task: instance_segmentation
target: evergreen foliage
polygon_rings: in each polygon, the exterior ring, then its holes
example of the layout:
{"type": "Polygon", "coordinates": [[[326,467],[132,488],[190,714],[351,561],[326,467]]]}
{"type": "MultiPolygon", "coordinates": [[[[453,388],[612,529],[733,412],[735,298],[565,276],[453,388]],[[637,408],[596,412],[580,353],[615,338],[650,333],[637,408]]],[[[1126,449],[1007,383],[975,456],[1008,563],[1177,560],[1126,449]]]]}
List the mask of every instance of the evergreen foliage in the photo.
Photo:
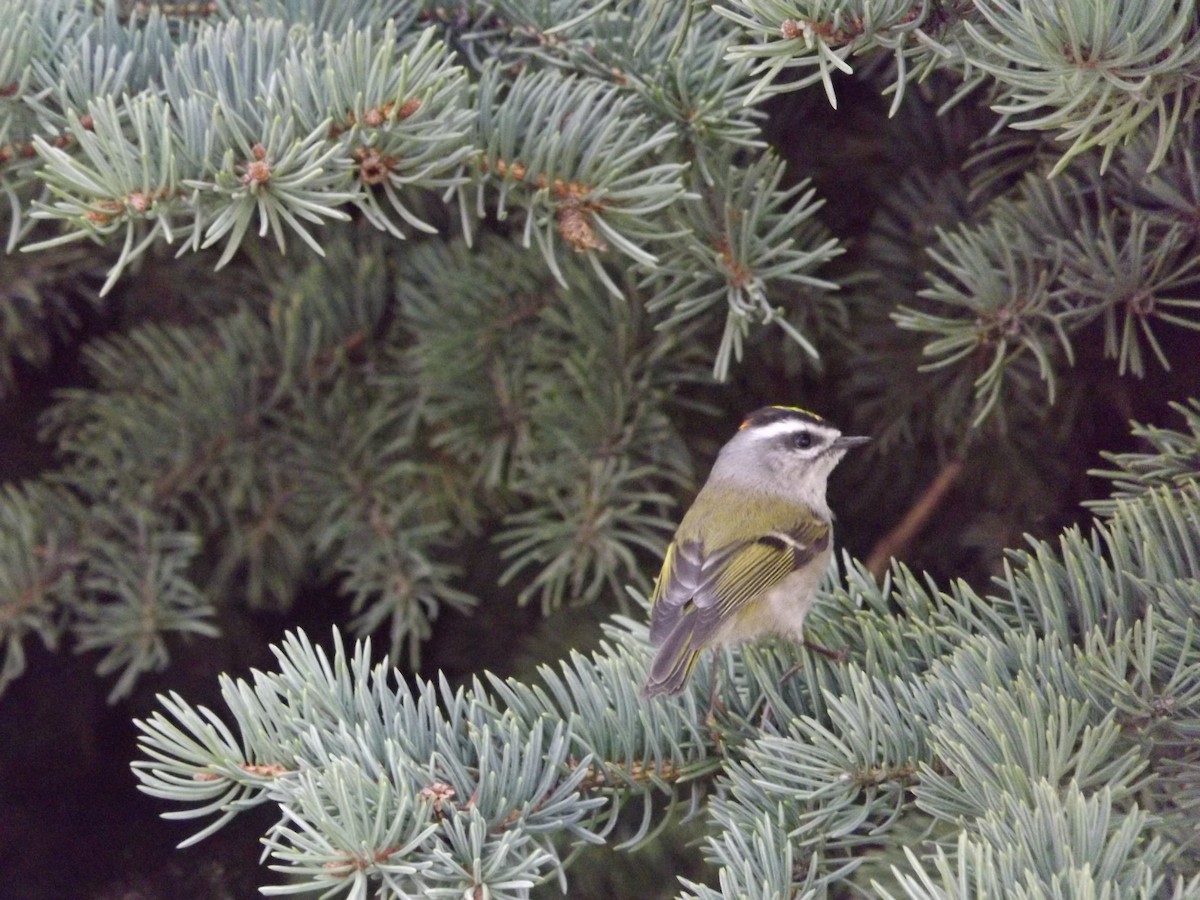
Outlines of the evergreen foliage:
{"type": "Polygon", "coordinates": [[[39,476],[0,485],[0,688],[22,674],[30,641],[90,652],[114,699],[127,697],[183,643],[218,638],[234,608],[285,610],[315,584],[342,598],[331,652],[295,630],[275,649],[278,670],[221,679],[221,715],[170,692],[141,720],[140,784],[211,834],[250,806],[277,805],[265,855],[288,879],[264,891],[367,897],[526,897],[542,882],[563,884],[580,848],[613,840],[624,850],[679,828],[678,804],[704,823],[705,878],[681,877],[682,897],[1198,897],[1200,513],[1200,337],[1200,14],[1189,0],[464,0],[230,0],[181,4],[0,0],[0,228],[0,400],[16,403],[27,380],[78,350],[84,368],[39,416],[52,459],[39,476]],[[842,556],[811,619],[816,640],[850,651],[840,663],[770,642],[716,655],[682,698],[643,702],[645,596],[662,549],[724,426],[714,421],[766,402],[805,402],[876,443],[837,499],[839,539],[876,553],[842,556]],[[526,676],[414,677],[438,621],[511,602],[556,610],[597,601],[613,612],[600,646],[526,676]],[[389,662],[373,662],[368,636],[386,645],[389,662]]]}
{"type": "Polygon", "coordinates": [[[337,636],[332,659],[298,632],[276,649],[279,671],[222,679],[222,695],[235,726],[175,695],[162,698],[164,710],[139,723],[145,759],[135,764],[146,791],[187,805],[173,816],[211,818],[201,837],[252,804],[275,802],[282,816],[266,838],[267,853],[297,880],[270,893],[325,889],[357,896],[382,887],[387,896],[517,895],[564,866],[567,839],[593,843],[609,832],[624,805],[645,804],[639,839],[653,826],[653,794],[694,803],[708,793],[706,855],[720,870],[719,887],[685,884],[687,897],[820,895],[842,883],[892,896],[1195,896],[1200,884],[1195,861],[1200,672],[1194,610],[1200,563],[1200,483],[1192,479],[1115,502],[1107,520],[1012,553],[994,594],[981,594],[961,583],[945,589],[898,564],[881,586],[852,559],[825,585],[819,638],[851,649],[845,663],[812,655],[788,678],[794,650],[783,643],[723,653],[681,699],[639,700],[649,647],[642,619],[615,619],[599,652],[542,668],[536,684],[490,676],[454,690],[446,681],[396,682],[386,663],[372,666],[368,646],[348,650],[337,636]],[[710,677],[719,680],[722,704],[705,717],[710,677]]]}

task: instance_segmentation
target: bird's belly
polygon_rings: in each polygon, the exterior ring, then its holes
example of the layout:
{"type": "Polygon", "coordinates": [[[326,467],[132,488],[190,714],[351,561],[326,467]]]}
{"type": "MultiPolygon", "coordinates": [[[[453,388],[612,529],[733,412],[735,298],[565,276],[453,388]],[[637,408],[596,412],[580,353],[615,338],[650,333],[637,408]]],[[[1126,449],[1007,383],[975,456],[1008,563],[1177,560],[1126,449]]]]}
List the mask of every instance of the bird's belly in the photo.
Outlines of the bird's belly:
{"type": "Polygon", "coordinates": [[[755,639],[770,634],[780,634],[802,640],[803,622],[813,602],[817,587],[825,574],[832,553],[827,550],[799,571],[794,572],[772,588],[760,599],[749,604],[747,609],[723,629],[719,639],[721,643],[735,644],[755,639]]]}

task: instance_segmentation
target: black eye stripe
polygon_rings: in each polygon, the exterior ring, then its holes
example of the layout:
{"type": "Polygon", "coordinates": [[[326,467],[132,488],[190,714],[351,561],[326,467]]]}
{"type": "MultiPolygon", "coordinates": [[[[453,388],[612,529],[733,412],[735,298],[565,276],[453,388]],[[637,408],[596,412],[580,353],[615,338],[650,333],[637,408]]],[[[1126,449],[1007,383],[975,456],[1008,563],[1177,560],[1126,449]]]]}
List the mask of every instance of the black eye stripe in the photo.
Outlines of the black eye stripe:
{"type": "Polygon", "coordinates": [[[779,444],[789,450],[805,450],[818,446],[821,442],[821,436],[810,431],[805,430],[786,433],[779,438],[779,444]]]}

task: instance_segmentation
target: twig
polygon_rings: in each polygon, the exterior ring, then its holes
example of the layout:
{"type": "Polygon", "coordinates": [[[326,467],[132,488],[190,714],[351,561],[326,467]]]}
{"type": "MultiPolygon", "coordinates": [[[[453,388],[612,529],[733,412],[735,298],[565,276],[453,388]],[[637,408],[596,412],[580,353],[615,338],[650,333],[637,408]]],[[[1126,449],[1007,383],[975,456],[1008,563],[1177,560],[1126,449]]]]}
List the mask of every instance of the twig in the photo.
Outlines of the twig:
{"type": "Polygon", "coordinates": [[[878,541],[869,555],[866,564],[869,571],[878,579],[885,574],[893,558],[902,557],[943,501],[960,476],[964,467],[962,459],[952,459],[943,466],[934,479],[907,512],[899,523],[878,541]]]}

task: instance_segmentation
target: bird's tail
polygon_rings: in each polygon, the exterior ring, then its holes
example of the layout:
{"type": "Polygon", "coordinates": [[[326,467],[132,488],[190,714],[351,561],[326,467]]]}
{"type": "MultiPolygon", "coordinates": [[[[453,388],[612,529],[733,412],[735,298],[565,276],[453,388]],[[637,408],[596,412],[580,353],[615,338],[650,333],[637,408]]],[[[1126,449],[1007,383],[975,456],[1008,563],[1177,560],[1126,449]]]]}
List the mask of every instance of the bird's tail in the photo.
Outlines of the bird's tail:
{"type": "Polygon", "coordinates": [[[701,654],[699,650],[686,649],[681,653],[668,653],[671,647],[669,642],[660,649],[651,666],[650,672],[641,692],[642,696],[647,699],[662,694],[675,695],[682,692],[701,654]]]}

